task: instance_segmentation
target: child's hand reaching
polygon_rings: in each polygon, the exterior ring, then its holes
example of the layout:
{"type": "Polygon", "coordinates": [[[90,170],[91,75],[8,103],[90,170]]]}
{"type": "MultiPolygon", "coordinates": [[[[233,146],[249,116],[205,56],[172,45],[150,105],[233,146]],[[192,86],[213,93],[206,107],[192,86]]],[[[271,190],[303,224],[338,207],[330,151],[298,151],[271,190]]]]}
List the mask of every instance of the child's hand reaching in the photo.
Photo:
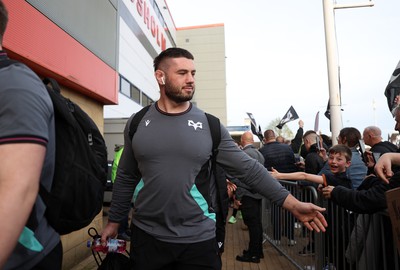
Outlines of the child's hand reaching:
{"type": "Polygon", "coordinates": [[[269,171],[272,177],[274,177],[276,179],[280,179],[279,176],[280,178],[280,173],[275,169],[272,167],[271,166],[271,171],[269,171]]]}
{"type": "Polygon", "coordinates": [[[322,187],[322,191],[324,198],[329,199],[331,198],[331,194],[332,190],[336,187],[332,186],[327,186],[323,188],[322,187]]]}

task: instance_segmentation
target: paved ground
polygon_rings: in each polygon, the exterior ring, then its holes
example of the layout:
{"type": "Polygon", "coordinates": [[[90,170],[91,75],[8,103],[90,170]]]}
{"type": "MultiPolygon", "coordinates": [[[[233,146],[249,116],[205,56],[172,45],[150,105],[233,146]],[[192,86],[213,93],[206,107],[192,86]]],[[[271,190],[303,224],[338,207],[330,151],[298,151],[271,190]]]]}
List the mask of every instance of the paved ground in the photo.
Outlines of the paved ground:
{"type": "MultiPolygon", "coordinates": [[[[222,257],[223,265],[222,270],[277,270],[282,269],[293,270],[298,269],[283,256],[271,245],[267,241],[264,245],[264,257],[259,264],[239,262],[235,260],[236,255],[241,254],[242,250],[246,248],[248,243],[248,231],[243,230],[243,220],[239,220],[234,224],[227,224],[226,226],[227,230],[226,235],[225,251],[222,257]]],[[[96,270],[98,267],[93,256],[91,256],[70,270],[96,270]]]]}

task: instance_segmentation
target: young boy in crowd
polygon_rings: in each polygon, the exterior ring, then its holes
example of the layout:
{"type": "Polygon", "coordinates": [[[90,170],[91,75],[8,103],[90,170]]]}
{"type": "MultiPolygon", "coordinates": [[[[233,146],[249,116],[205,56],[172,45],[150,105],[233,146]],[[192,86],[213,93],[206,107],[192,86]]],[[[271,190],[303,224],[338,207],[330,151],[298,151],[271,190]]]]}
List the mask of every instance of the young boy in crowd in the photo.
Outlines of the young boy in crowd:
{"type": "MultiPolygon", "coordinates": [[[[315,175],[302,172],[284,173],[280,173],[274,169],[272,170],[271,175],[278,180],[304,180],[319,184],[324,187],[331,186],[341,186],[350,190],[351,190],[352,186],[351,180],[346,175],[346,170],[351,164],[352,153],[350,148],[345,145],[338,144],[332,147],[328,150],[328,164],[332,174],[323,175],[315,175]]],[[[344,251],[339,248],[340,247],[347,246],[348,240],[349,231],[353,226],[353,217],[346,212],[345,212],[343,208],[338,208],[336,204],[329,201],[327,213],[328,229],[325,235],[324,255],[323,258],[327,258],[326,264],[332,263],[339,269],[350,269],[350,265],[344,260],[344,251]],[[349,224],[349,226],[342,226],[342,224],[349,224]],[[346,236],[344,238],[337,235],[346,236]]],[[[323,149],[320,154],[325,152],[323,149]]]]}
{"type": "Polygon", "coordinates": [[[335,145],[329,149],[328,154],[328,162],[332,175],[318,175],[301,172],[285,173],[281,173],[274,169],[272,169],[271,175],[275,178],[279,180],[304,180],[323,185],[324,186],[330,185],[331,186],[342,186],[346,187],[351,188],[351,181],[347,178],[346,173],[346,169],[350,166],[352,154],[351,149],[344,145],[335,145]]]}

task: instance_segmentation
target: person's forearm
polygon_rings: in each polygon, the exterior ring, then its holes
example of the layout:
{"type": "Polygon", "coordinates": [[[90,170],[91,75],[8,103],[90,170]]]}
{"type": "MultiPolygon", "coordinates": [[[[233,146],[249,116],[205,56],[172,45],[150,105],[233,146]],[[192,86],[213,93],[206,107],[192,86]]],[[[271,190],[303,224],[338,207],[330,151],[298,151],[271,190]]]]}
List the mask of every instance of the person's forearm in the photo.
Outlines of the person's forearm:
{"type": "Polygon", "coordinates": [[[0,252],[0,269],[2,268],[14,248],[31,212],[37,196],[39,187],[39,181],[45,150],[44,146],[27,144],[21,144],[17,146],[5,145],[1,146],[0,157],[2,163],[0,166],[0,215],[2,218],[2,222],[0,222],[0,231],[3,235],[0,238],[0,246],[7,248],[0,252]]]}
{"type": "Polygon", "coordinates": [[[299,202],[293,195],[289,194],[284,201],[282,207],[291,212],[293,212],[297,203],[299,203],[299,202]]]}
{"type": "Polygon", "coordinates": [[[16,187],[12,190],[5,188],[4,185],[0,185],[0,215],[2,217],[3,222],[0,222],[0,231],[2,232],[2,236],[0,239],[0,246],[7,247],[0,254],[0,270],[13,250],[32,210],[32,207],[35,201],[38,191],[33,188],[27,189],[16,187]]]}
{"type": "Polygon", "coordinates": [[[289,181],[298,180],[304,180],[315,183],[319,184],[323,184],[323,180],[322,176],[310,174],[302,172],[294,172],[292,173],[279,173],[279,179],[284,180],[291,180],[289,181]]]}
{"type": "Polygon", "coordinates": [[[393,166],[394,165],[400,165],[400,154],[398,153],[386,153],[382,155],[381,158],[384,157],[390,159],[390,160],[393,166]]]}
{"type": "Polygon", "coordinates": [[[292,173],[279,173],[278,178],[278,179],[283,180],[307,180],[306,177],[305,173],[301,172],[294,172],[292,173]]]}

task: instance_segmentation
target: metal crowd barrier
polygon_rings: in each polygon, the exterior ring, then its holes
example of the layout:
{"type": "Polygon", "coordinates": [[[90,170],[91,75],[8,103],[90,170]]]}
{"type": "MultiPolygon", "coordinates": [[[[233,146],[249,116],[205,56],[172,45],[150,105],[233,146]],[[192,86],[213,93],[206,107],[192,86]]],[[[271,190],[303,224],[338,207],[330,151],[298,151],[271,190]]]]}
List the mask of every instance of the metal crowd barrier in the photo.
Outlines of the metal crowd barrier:
{"type": "Polygon", "coordinates": [[[393,237],[391,223],[387,212],[381,212],[373,214],[359,214],[351,212],[334,204],[329,200],[325,200],[320,197],[315,187],[303,181],[296,182],[290,181],[280,181],[282,185],[290,191],[292,195],[304,202],[311,202],[326,208],[325,217],[328,222],[328,227],[325,233],[310,232],[286,210],[271,203],[267,200],[263,200],[262,218],[265,240],[270,242],[276,249],[299,269],[322,270],[400,270],[399,258],[393,237]]]}

